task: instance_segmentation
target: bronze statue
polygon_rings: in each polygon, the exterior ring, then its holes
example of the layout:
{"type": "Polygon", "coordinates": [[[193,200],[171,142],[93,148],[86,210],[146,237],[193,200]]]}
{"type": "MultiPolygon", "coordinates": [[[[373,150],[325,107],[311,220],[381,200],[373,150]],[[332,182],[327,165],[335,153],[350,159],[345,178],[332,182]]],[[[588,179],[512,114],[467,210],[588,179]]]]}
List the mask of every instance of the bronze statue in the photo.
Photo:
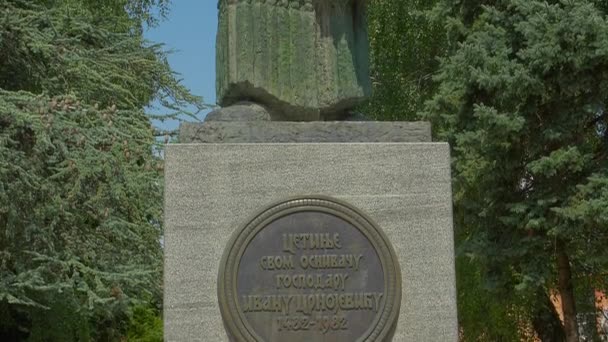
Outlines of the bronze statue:
{"type": "Polygon", "coordinates": [[[270,120],[303,121],[344,119],[354,107],[370,94],[368,39],[365,17],[366,0],[219,0],[219,26],[217,38],[217,95],[219,105],[226,107],[249,101],[265,108],[270,120]]]}

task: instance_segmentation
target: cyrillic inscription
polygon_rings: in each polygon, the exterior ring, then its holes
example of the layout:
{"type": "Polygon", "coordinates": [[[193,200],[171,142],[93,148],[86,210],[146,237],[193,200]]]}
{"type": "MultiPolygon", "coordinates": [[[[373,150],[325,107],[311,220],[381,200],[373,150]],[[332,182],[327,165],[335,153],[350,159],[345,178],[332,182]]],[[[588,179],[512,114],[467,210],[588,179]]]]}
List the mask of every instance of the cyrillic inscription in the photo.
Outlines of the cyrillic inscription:
{"type": "Polygon", "coordinates": [[[290,210],[284,214],[268,211],[269,218],[261,214],[265,224],[255,223],[245,228],[246,235],[234,237],[239,253],[232,257],[225,256],[229,265],[238,267],[226,277],[226,271],[220,273],[220,282],[229,280],[234,292],[222,292],[226,284],[220,284],[220,296],[224,293],[234,293],[238,296],[232,299],[233,316],[238,319],[235,324],[227,323],[228,327],[234,326],[244,331],[228,331],[240,341],[287,341],[292,342],[321,340],[326,341],[378,341],[377,336],[387,336],[391,329],[383,327],[389,322],[383,317],[396,317],[394,305],[388,296],[395,296],[398,279],[386,271],[399,273],[390,246],[383,245],[382,235],[368,222],[347,207],[344,210],[355,217],[349,216],[338,210],[314,210],[307,204],[304,211],[290,210]]]}

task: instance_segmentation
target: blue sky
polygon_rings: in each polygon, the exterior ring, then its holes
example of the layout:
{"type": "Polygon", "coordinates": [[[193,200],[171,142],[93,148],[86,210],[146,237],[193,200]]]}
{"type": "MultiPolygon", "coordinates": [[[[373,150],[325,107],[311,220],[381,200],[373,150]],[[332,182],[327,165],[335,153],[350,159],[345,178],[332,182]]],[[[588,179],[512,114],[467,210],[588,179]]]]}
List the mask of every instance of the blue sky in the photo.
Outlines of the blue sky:
{"type": "MultiPolygon", "coordinates": [[[[171,6],[171,11],[167,19],[154,28],[146,30],[146,38],[151,41],[165,44],[165,49],[176,50],[169,57],[169,61],[174,71],[180,73],[184,85],[197,95],[202,96],[206,104],[215,104],[215,39],[217,28],[217,0],[173,0],[171,6]]],[[[170,123],[167,128],[176,128],[177,123],[170,123]]]]}

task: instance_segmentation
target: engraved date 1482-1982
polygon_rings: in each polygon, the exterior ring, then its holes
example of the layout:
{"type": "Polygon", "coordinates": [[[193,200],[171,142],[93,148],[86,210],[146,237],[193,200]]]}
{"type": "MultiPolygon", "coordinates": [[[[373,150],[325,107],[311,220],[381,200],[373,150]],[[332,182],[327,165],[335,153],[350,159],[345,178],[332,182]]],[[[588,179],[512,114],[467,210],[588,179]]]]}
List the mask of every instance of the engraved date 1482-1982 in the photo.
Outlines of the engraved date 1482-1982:
{"type": "Polygon", "coordinates": [[[344,330],[348,330],[348,322],[345,316],[339,315],[335,315],[333,316],[321,316],[313,318],[306,316],[284,316],[277,318],[278,327],[279,331],[306,331],[316,329],[324,334],[330,331],[344,330]]]}

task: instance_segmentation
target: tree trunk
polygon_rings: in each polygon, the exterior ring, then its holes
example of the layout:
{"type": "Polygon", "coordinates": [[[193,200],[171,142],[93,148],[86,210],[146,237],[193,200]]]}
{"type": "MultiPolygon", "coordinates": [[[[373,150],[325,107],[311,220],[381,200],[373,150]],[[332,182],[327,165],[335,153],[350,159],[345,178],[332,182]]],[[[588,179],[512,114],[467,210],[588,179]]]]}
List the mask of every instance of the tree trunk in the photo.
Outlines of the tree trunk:
{"type": "Polygon", "coordinates": [[[565,243],[558,239],[557,246],[558,285],[561,300],[564,319],[564,329],[566,337],[566,342],[579,342],[579,337],[577,321],[577,317],[575,301],[570,261],[565,249],[565,243]]]}
{"type": "Polygon", "coordinates": [[[535,331],[541,342],[565,342],[565,334],[559,315],[550,299],[550,295],[546,293],[544,289],[539,289],[537,297],[538,299],[537,309],[534,315],[532,323],[535,331]]]}

